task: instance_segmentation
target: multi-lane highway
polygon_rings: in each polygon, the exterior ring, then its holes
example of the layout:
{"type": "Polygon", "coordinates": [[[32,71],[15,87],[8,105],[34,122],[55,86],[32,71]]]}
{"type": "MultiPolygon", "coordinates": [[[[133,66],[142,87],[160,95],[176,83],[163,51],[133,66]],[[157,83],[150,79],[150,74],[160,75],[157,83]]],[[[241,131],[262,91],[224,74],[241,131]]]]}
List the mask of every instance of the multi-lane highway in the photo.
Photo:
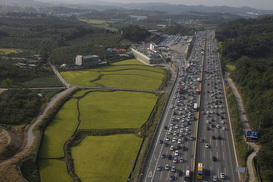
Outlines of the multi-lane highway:
{"type": "MultiPolygon", "coordinates": [[[[234,150],[225,100],[219,60],[216,52],[217,48],[214,39],[214,31],[196,32],[196,39],[188,62],[182,57],[172,61],[177,61],[178,73],[177,78],[170,96],[161,121],[157,130],[144,166],[142,175],[140,181],[150,182],[171,181],[185,181],[185,176],[186,166],[190,166],[191,170],[191,181],[197,181],[197,163],[203,163],[203,175],[201,181],[213,181],[213,178],[220,181],[221,173],[225,174],[224,181],[239,181],[238,175],[235,171],[236,165],[234,150]],[[200,95],[198,91],[201,91],[200,95]]],[[[177,57],[182,53],[176,52],[172,57],[177,57]]]]}
{"type": "MultiPolygon", "coordinates": [[[[217,48],[214,39],[214,32],[211,31],[206,33],[206,41],[204,54],[203,74],[201,99],[199,123],[197,147],[196,164],[197,169],[197,163],[202,163],[204,168],[203,177],[203,181],[230,181],[234,182],[239,181],[238,173],[234,172],[237,166],[231,133],[231,129],[225,99],[222,76],[220,68],[221,68],[217,52],[217,48]]],[[[196,182],[197,171],[196,169],[194,175],[196,182]]]]}
{"type": "Polygon", "coordinates": [[[174,57],[180,57],[177,61],[178,71],[178,76],[169,99],[166,110],[152,145],[151,150],[144,167],[143,175],[140,181],[168,181],[172,178],[175,180],[182,180],[184,176],[184,172],[187,165],[194,167],[194,154],[196,146],[196,136],[197,134],[196,125],[198,117],[198,113],[194,109],[194,104],[200,102],[196,94],[196,88],[200,87],[201,66],[201,46],[203,40],[200,34],[200,40],[199,44],[195,44],[193,50],[194,54],[193,58],[187,61],[183,58],[185,57],[177,56],[183,53],[175,53],[174,57]],[[179,92],[182,85],[182,93],[179,92]],[[197,54],[198,51],[200,54],[197,54]]]}

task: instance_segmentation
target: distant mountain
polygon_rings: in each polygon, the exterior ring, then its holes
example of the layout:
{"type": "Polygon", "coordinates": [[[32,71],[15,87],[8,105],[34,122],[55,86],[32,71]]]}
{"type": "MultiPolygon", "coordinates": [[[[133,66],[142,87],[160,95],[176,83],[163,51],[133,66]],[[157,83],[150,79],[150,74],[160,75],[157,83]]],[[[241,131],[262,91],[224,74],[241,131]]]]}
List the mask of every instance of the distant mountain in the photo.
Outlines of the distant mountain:
{"type": "Polygon", "coordinates": [[[238,7],[240,8],[225,6],[205,6],[201,5],[197,6],[190,6],[179,4],[157,3],[132,3],[128,4],[118,3],[114,3],[103,1],[91,0],[93,1],[87,0],[80,0],[69,3],[61,0],[53,0],[49,2],[44,0],[0,0],[0,5],[7,5],[18,6],[22,5],[24,6],[47,7],[60,6],[73,8],[102,10],[109,9],[138,9],[152,11],[161,11],[166,12],[170,14],[179,14],[187,12],[215,13],[229,13],[238,15],[243,16],[249,16],[253,17],[266,14],[273,14],[273,11],[269,10],[260,10],[248,7],[238,7]]]}

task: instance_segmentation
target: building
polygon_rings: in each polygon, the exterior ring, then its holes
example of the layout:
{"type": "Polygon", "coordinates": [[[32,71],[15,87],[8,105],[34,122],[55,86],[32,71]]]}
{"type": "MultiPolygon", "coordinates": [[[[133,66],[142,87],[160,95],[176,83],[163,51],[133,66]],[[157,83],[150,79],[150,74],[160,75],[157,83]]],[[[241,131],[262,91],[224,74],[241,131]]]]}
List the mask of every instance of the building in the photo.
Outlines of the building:
{"type": "Polygon", "coordinates": [[[98,56],[96,55],[90,55],[86,56],[78,55],[77,56],[75,59],[75,65],[82,66],[87,66],[98,65],[100,62],[100,60],[98,56]]]}

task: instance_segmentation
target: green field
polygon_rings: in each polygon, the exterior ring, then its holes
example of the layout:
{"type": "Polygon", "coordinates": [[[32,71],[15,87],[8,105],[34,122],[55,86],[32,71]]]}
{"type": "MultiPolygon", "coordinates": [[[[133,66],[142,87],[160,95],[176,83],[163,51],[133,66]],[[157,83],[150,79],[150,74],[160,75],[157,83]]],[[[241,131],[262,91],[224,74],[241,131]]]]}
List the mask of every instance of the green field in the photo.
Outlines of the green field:
{"type": "Polygon", "coordinates": [[[0,49],[0,55],[5,55],[13,53],[18,53],[18,51],[13,49],[0,49]]]}
{"type": "Polygon", "coordinates": [[[46,182],[62,182],[60,181],[66,182],[73,181],[69,174],[68,174],[65,163],[59,160],[51,159],[47,159],[49,160],[38,160],[39,171],[40,173],[41,181],[46,182]]]}
{"type": "Polygon", "coordinates": [[[160,68],[147,66],[141,63],[135,59],[114,63],[110,66],[101,67],[82,71],[73,71],[61,72],[62,77],[69,83],[72,85],[85,86],[103,87],[114,88],[125,88],[145,90],[157,90],[162,82],[164,75],[164,70],[160,68]],[[99,74],[101,77],[100,79],[99,74]]]}
{"type": "Polygon", "coordinates": [[[156,102],[157,98],[154,94],[139,92],[116,91],[114,92],[92,92],[90,93],[80,101],[79,105],[81,113],[81,122],[80,129],[98,129],[121,128],[139,128],[145,123],[149,116],[156,102]]]}
{"type": "Polygon", "coordinates": [[[237,68],[233,65],[226,65],[227,68],[231,71],[235,70],[237,68]]]}
{"type": "Polygon", "coordinates": [[[128,178],[142,141],[142,139],[137,137],[132,134],[120,134],[122,135],[100,136],[89,136],[84,139],[78,146],[72,148],[71,152],[72,154],[74,165],[76,175],[80,178],[82,182],[95,182],[99,181],[108,182],[120,182],[127,181],[127,177],[128,178]]]}
{"type": "Polygon", "coordinates": [[[81,21],[94,25],[95,27],[108,29],[112,31],[116,31],[119,29],[111,27],[110,26],[109,24],[114,23],[114,21],[110,21],[109,19],[109,21],[105,20],[91,20],[83,19],[79,19],[79,21],[81,21]]]}
{"type": "Polygon", "coordinates": [[[78,125],[78,113],[76,105],[77,100],[76,99],[72,99],[65,103],[65,104],[62,108],[57,114],[53,121],[50,124],[45,131],[42,143],[39,154],[38,158],[55,158],[62,157],[64,156],[63,147],[65,142],[73,133],[76,129],[77,123],[78,125]]]}

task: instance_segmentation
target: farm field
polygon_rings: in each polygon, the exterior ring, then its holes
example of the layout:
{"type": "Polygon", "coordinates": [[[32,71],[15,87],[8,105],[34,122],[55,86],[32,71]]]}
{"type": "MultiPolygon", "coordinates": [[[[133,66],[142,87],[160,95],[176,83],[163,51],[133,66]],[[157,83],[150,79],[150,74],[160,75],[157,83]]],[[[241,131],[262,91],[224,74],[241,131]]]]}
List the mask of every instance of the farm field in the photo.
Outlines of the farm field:
{"type": "Polygon", "coordinates": [[[59,160],[53,159],[48,159],[46,160],[40,160],[38,161],[39,169],[40,173],[41,181],[61,181],[68,182],[73,181],[67,171],[65,162],[59,160]]]}
{"type": "Polygon", "coordinates": [[[77,100],[75,99],[70,99],[69,101],[65,103],[61,110],[59,111],[54,119],[50,124],[45,131],[43,140],[41,146],[38,158],[55,158],[64,157],[63,147],[65,142],[73,133],[76,129],[78,122],[78,113],[76,104],[77,100]]]}
{"type": "Polygon", "coordinates": [[[90,24],[94,25],[95,27],[109,29],[109,30],[117,32],[116,31],[119,29],[111,27],[110,26],[109,24],[114,23],[114,21],[106,20],[93,20],[83,19],[79,19],[79,21],[82,21],[87,23],[90,24]]]}
{"type": "Polygon", "coordinates": [[[114,88],[124,88],[146,90],[157,90],[162,82],[165,73],[163,69],[157,67],[153,67],[147,66],[141,63],[135,59],[123,61],[114,63],[109,66],[101,67],[87,70],[79,71],[73,71],[61,72],[62,77],[69,83],[72,85],[85,86],[103,87],[114,88]]]}
{"type": "Polygon", "coordinates": [[[150,93],[136,92],[116,91],[114,92],[92,92],[86,95],[79,103],[81,114],[81,123],[79,129],[98,129],[121,128],[138,128],[142,126],[146,121],[156,102],[157,98],[158,97],[150,93]]]}
{"type": "Polygon", "coordinates": [[[13,53],[18,53],[18,51],[13,49],[1,49],[0,47],[0,55],[5,55],[13,53]]]}
{"type": "Polygon", "coordinates": [[[133,164],[136,157],[142,141],[142,138],[139,138],[132,134],[119,134],[121,135],[101,136],[89,136],[84,139],[78,146],[72,148],[71,152],[72,154],[74,164],[75,172],[78,175],[82,182],[95,182],[99,181],[108,182],[116,182],[127,181],[133,164]]]}

